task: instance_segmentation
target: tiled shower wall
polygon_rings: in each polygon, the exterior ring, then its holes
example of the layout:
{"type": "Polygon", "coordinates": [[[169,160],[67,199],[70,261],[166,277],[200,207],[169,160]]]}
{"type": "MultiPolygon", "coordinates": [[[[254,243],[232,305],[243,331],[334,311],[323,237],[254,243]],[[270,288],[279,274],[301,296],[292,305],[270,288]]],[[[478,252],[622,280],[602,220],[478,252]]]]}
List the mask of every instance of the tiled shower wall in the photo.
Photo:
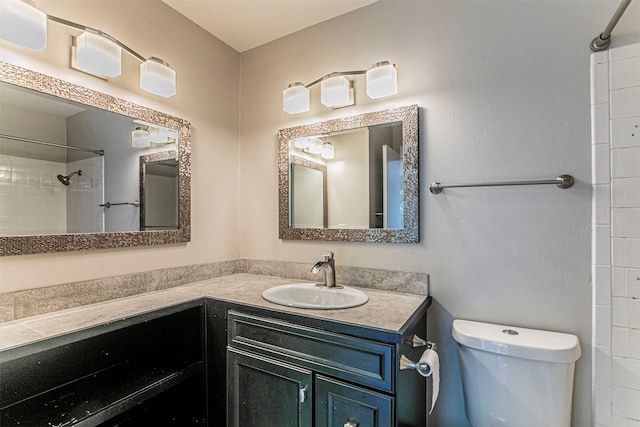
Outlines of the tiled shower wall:
{"type": "Polygon", "coordinates": [[[21,157],[5,155],[0,155],[0,234],[20,235],[25,234],[47,234],[64,233],[66,229],[66,187],[55,178],[59,174],[66,175],[65,163],[31,159],[21,157]]]}
{"type": "Polygon", "coordinates": [[[67,205],[66,209],[67,221],[67,233],[89,233],[104,232],[104,208],[98,206],[104,202],[103,191],[104,182],[103,173],[104,157],[93,157],[67,163],[67,175],[78,170],[83,171],[81,176],[76,175],[71,178],[71,184],[67,188],[67,205]]]}
{"type": "Polygon", "coordinates": [[[593,341],[594,345],[593,384],[594,418],[596,426],[640,427],[640,43],[593,54],[591,60],[593,225],[593,341]]]}

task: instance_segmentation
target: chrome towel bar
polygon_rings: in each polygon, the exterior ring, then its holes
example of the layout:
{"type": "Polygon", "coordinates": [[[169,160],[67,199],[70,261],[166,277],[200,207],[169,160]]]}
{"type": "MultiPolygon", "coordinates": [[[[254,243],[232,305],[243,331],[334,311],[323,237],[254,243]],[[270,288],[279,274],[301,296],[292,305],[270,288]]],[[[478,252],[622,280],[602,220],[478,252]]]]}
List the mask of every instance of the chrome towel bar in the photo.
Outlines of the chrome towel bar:
{"type": "Polygon", "coordinates": [[[573,177],[569,175],[561,175],[554,179],[548,180],[513,181],[495,182],[460,184],[442,184],[438,182],[432,183],[429,187],[430,192],[434,194],[439,194],[446,188],[478,187],[508,186],[525,185],[538,185],[553,184],[562,189],[566,189],[572,187],[574,183],[573,177]]]}
{"type": "Polygon", "coordinates": [[[127,202],[115,203],[107,202],[103,204],[100,204],[99,207],[109,208],[113,206],[125,205],[129,205],[137,207],[139,207],[140,203],[137,201],[133,201],[135,202],[127,202]]]}

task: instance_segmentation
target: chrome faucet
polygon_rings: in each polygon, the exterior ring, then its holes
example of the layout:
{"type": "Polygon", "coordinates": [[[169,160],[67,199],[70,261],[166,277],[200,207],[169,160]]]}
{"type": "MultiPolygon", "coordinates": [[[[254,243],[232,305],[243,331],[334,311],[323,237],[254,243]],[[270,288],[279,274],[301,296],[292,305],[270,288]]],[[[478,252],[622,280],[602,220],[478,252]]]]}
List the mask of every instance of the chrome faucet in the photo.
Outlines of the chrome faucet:
{"type": "Polygon", "coordinates": [[[322,269],[324,273],[324,278],[322,284],[316,284],[319,286],[325,286],[328,288],[336,288],[335,271],[335,261],[333,252],[326,251],[322,253],[324,260],[318,262],[312,267],[311,272],[314,273],[318,273],[322,269]]]}

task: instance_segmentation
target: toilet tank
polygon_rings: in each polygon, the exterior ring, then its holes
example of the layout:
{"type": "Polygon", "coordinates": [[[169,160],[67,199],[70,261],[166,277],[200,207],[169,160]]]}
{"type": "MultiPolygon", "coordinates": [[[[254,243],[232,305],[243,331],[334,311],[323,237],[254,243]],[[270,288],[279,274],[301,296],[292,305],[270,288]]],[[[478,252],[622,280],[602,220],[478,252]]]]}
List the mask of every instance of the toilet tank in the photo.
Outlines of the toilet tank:
{"type": "Polygon", "coordinates": [[[543,426],[570,427],[575,362],[581,355],[578,337],[568,334],[455,319],[453,323],[452,336],[458,342],[466,417],[473,427],[536,427],[543,426]]]}

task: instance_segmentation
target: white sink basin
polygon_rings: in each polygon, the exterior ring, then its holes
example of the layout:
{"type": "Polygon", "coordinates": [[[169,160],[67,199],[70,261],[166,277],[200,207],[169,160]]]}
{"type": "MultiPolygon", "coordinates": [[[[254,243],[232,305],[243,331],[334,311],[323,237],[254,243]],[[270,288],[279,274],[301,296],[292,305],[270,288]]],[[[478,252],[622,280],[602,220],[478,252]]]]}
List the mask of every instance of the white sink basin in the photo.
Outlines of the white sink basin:
{"type": "Polygon", "coordinates": [[[281,305],[300,308],[317,309],[341,309],[354,307],[365,304],[368,300],[368,296],[362,291],[347,287],[327,288],[323,286],[317,286],[312,283],[298,283],[296,284],[287,284],[273,287],[266,290],[262,293],[262,297],[266,300],[281,305]]]}

